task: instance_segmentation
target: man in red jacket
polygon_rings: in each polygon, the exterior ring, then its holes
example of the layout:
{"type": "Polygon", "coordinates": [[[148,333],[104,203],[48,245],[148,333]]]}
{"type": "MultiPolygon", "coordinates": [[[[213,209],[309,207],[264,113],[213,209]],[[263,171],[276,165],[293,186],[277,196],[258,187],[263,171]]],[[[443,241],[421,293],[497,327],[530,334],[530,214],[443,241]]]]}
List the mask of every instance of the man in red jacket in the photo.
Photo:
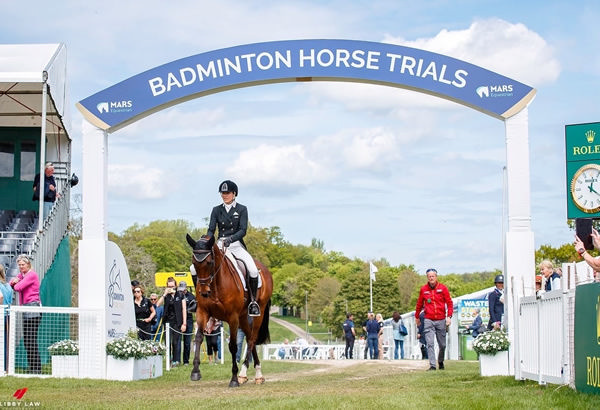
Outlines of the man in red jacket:
{"type": "Polygon", "coordinates": [[[446,286],[438,282],[437,275],[437,270],[429,268],[426,272],[428,283],[421,288],[417,302],[415,312],[415,319],[418,327],[420,324],[419,314],[424,307],[425,312],[424,325],[424,332],[427,345],[428,356],[430,364],[429,370],[436,370],[434,335],[439,346],[438,363],[440,371],[444,369],[444,359],[446,343],[446,329],[450,325],[453,312],[453,302],[446,286]]]}

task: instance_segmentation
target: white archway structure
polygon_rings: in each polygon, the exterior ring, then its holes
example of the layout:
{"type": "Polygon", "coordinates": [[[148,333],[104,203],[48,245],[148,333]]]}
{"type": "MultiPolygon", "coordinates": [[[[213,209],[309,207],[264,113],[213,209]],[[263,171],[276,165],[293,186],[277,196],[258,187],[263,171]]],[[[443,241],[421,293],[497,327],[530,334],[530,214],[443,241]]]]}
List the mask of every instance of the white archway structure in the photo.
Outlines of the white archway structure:
{"type": "MultiPolygon", "coordinates": [[[[508,224],[505,241],[505,310],[511,342],[514,338],[516,307],[520,297],[534,295],[534,237],[531,226],[528,114],[527,108],[535,96],[535,90],[527,85],[463,61],[427,51],[389,44],[347,40],[292,40],[252,44],[212,51],[174,61],[139,74],[80,101],[77,106],[85,118],[83,131],[83,234],[79,249],[79,283],[86,285],[79,288],[80,307],[104,311],[105,315],[95,340],[79,344],[93,346],[80,352],[81,362],[95,363],[85,369],[80,367],[80,376],[104,378],[105,372],[104,342],[128,327],[129,323],[110,310],[115,300],[114,274],[121,270],[127,277],[124,287],[129,290],[128,276],[122,255],[116,246],[108,241],[107,223],[107,180],[108,134],[153,113],[182,102],[210,94],[236,88],[280,82],[329,81],[360,82],[408,89],[433,95],[465,105],[504,121],[506,141],[508,224]]],[[[518,372],[516,344],[510,343],[511,373],[518,372]]],[[[90,329],[81,329],[80,335],[87,335],[90,329]]]]}

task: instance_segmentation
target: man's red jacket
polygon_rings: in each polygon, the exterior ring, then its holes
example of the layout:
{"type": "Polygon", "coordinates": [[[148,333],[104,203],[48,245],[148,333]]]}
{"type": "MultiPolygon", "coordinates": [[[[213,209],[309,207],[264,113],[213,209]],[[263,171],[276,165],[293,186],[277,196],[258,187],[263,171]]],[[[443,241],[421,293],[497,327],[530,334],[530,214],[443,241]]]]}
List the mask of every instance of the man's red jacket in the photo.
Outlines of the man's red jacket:
{"type": "Polygon", "coordinates": [[[449,292],[446,286],[438,282],[434,288],[432,289],[428,283],[421,288],[415,311],[415,318],[419,319],[420,312],[424,306],[425,311],[425,318],[432,320],[442,320],[453,315],[453,303],[449,292]]]}

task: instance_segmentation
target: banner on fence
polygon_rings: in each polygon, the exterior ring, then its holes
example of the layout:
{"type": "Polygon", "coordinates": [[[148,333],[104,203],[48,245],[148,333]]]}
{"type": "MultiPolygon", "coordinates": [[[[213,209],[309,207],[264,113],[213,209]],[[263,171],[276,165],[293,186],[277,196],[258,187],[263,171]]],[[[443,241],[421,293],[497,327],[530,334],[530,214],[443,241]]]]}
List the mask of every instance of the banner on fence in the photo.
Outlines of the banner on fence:
{"type": "Polygon", "coordinates": [[[577,390],[582,392],[600,394],[600,282],[576,286],[574,342],[575,348],[575,386],[577,390]]]}

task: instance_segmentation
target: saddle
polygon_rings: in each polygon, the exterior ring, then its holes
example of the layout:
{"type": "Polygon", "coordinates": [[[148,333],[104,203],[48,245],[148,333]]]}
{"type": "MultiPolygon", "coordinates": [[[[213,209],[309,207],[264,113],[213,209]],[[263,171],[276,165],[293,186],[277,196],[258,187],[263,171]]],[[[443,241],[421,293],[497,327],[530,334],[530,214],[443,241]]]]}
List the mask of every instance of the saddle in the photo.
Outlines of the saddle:
{"type": "MultiPolygon", "coordinates": [[[[244,261],[235,257],[231,252],[227,252],[226,255],[228,260],[230,261],[240,277],[245,291],[248,291],[247,285],[249,278],[248,270],[244,261]]],[[[259,267],[258,284],[259,289],[262,285],[262,273],[259,267]]]]}

